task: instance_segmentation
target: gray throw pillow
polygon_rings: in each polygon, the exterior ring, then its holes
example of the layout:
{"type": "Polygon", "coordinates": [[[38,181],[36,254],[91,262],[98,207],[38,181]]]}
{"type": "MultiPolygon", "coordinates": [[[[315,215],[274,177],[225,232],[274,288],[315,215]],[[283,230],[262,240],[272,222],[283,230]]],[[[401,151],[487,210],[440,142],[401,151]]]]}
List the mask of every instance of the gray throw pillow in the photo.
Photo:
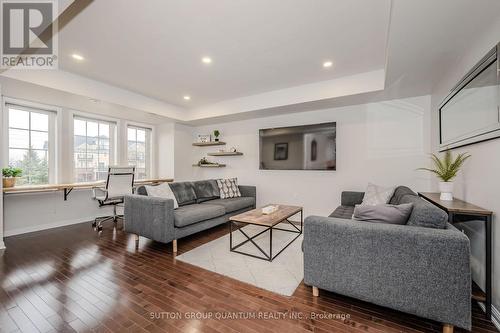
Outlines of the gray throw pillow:
{"type": "Polygon", "coordinates": [[[397,224],[402,225],[406,224],[411,213],[413,208],[412,202],[407,204],[395,205],[386,204],[374,205],[356,205],[354,209],[353,218],[355,220],[370,222],[375,223],[397,224]]]}

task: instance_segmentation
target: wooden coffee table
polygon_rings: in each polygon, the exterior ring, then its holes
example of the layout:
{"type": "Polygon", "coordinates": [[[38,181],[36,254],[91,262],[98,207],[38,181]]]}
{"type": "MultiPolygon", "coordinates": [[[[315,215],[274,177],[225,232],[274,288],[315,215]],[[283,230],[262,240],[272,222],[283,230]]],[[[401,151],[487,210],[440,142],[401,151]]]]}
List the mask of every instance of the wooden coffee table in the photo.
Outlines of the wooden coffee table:
{"type": "Polygon", "coordinates": [[[303,228],[303,208],[298,206],[278,205],[278,209],[274,212],[267,215],[263,214],[261,208],[259,208],[236,215],[231,217],[229,222],[230,232],[230,251],[242,254],[256,258],[271,261],[275,258],[297,239],[302,234],[303,228]],[[277,230],[298,234],[289,243],[273,256],[272,242],[273,230],[277,230]],[[269,231],[269,255],[254,241],[255,238],[268,231],[269,231]],[[264,256],[259,256],[239,251],[237,249],[250,241],[264,256]],[[247,225],[255,225],[265,227],[265,229],[258,233],[250,237],[242,228],[247,225]],[[243,234],[247,238],[244,241],[233,246],[233,229],[243,234]],[[290,218],[300,212],[300,229],[288,219],[290,218]],[[294,230],[278,228],[277,225],[286,222],[293,226],[294,230]]]}

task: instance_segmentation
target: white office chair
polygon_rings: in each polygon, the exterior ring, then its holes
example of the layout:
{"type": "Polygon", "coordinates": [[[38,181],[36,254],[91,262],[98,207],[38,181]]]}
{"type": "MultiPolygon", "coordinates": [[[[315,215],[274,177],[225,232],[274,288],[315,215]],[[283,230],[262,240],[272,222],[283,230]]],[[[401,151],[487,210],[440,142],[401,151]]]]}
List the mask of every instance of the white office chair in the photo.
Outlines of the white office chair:
{"type": "Polygon", "coordinates": [[[131,166],[123,167],[111,166],[108,170],[107,180],[104,188],[102,187],[93,187],[93,199],[98,201],[99,207],[108,206],[113,206],[113,216],[97,217],[91,225],[98,231],[102,231],[102,223],[112,219],[116,226],[117,218],[123,218],[123,215],[117,215],[116,210],[117,205],[123,204],[125,195],[133,193],[134,176],[135,172],[135,167],[131,166]]]}

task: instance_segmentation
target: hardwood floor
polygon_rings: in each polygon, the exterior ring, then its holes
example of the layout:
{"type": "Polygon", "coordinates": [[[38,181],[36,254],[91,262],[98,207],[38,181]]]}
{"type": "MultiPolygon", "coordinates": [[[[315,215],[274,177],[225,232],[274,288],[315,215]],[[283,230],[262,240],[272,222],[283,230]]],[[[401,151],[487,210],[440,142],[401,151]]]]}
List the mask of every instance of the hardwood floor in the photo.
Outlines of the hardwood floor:
{"type": "MultiPolygon", "coordinates": [[[[115,332],[367,332],[440,332],[441,324],[321,290],[318,298],[312,296],[311,288],[301,283],[292,297],[286,297],[174,260],[171,244],[161,244],[142,238],[136,249],[134,236],[106,224],[100,237],[92,230],[89,223],[6,238],[7,249],[0,256],[0,332],[72,332],[76,331],[115,332]],[[218,317],[230,315],[238,319],[218,317]],[[319,315],[329,315],[335,318],[326,318],[319,315]]],[[[179,254],[224,235],[228,230],[225,225],[178,241],[179,254]]],[[[473,309],[473,332],[497,332],[474,302],[473,309]]]]}

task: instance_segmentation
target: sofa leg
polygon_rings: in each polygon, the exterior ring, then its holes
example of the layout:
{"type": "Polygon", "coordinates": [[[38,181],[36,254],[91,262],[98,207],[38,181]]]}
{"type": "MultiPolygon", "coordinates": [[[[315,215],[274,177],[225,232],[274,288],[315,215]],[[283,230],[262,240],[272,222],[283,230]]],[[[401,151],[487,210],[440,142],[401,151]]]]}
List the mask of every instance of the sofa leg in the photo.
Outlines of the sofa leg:
{"type": "Polygon", "coordinates": [[[453,333],[454,329],[454,326],[449,324],[443,324],[443,328],[442,332],[445,333],[453,333]]]}
{"type": "Polygon", "coordinates": [[[319,289],[317,287],[313,286],[312,288],[312,292],[314,297],[318,297],[319,295],[319,289]]]}
{"type": "Polygon", "coordinates": [[[173,240],[172,243],[173,246],[173,250],[174,256],[177,252],[177,240],[173,240]]]}

